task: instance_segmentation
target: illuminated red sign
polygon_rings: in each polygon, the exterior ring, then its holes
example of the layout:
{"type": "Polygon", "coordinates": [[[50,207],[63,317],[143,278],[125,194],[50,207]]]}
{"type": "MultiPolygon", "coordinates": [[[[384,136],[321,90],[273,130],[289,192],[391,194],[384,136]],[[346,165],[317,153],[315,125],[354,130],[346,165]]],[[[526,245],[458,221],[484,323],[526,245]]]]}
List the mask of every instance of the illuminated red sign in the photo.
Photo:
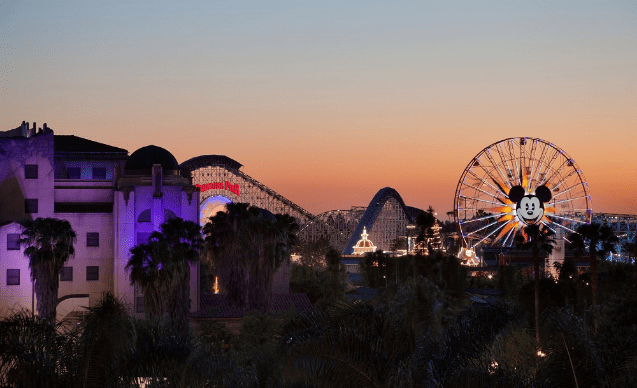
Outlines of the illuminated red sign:
{"type": "Polygon", "coordinates": [[[226,180],[224,186],[224,182],[213,182],[202,184],[196,184],[196,186],[200,188],[201,192],[204,192],[210,190],[226,190],[240,197],[240,188],[239,184],[232,184],[226,180]]]}

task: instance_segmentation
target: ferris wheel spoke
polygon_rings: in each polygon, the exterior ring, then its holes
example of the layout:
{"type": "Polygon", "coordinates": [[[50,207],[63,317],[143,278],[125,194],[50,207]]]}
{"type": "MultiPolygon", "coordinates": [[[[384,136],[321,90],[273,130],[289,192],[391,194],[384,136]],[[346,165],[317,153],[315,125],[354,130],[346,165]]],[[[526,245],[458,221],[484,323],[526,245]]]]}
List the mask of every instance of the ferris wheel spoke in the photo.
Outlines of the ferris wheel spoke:
{"type": "Polygon", "coordinates": [[[572,161],[569,159],[567,159],[563,161],[559,167],[554,170],[553,171],[552,175],[546,180],[549,181],[555,177],[559,172],[563,170],[565,166],[567,166],[570,161],[572,161]]]}
{"type": "MultiPolygon", "coordinates": [[[[496,225],[500,222],[496,220],[476,230],[470,232],[464,235],[463,237],[468,237],[473,235],[494,225],[496,225]]],[[[502,224],[506,226],[506,222],[502,224]]]]}
{"type": "Polygon", "coordinates": [[[522,163],[522,154],[516,156],[515,151],[515,145],[513,139],[508,139],[510,140],[506,143],[512,165],[513,174],[512,172],[513,179],[517,178],[518,180],[517,184],[521,185],[523,184],[522,179],[521,173],[522,163]]]}
{"type": "Polygon", "coordinates": [[[503,150],[504,147],[499,144],[497,148],[502,152],[508,154],[503,157],[507,167],[509,179],[511,186],[515,186],[516,184],[521,182],[516,182],[517,173],[517,158],[515,154],[513,140],[511,139],[506,142],[506,148],[507,149],[503,150]]]}
{"type": "Polygon", "coordinates": [[[507,196],[507,188],[505,184],[501,182],[495,177],[493,175],[491,172],[495,169],[493,167],[489,170],[485,169],[487,168],[482,168],[485,173],[498,188],[496,190],[501,193],[502,193],[507,196]]]}
{"type": "MultiPolygon", "coordinates": [[[[554,153],[551,158],[550,163],[548,163],[547,168],[545,169],[546,175],[550,174],[548,173],[553,170],[553,165],[560,155],[561,154],[557,149],[553,149],[554,153]]],[[[552,176],[551,174],[550,178],[545,177],[543,181],[543,183],[549,181],[552,176]]]]}
{"type": "Polygon", "coordinates": [[[555,205],[563,203],[571,202],[580,199],[586,198],[589,196],[587,195],[583,195],[585,196],[581,196],[568,199],[560,201],[557,201],[553,203],[555,205]]]}
{"type": "Polygon", "coordinates": [[[576,184],[564,190],[559,192],[553,196],[553,198],[557,198],[557,197],[569,192],[574,189],[580,186],[581,185],[576,184]]]}
{"type": "Polygon", "coordinates": [[[473,200],[486,203],[492,204],[500,206],[502,205],[502,203],[498,203],[474,197],[470,197],[461,195],[458,197],[470,200],[473,200]]]}
{"type": "Polygon", "coordinates": [[[462,222],[459,222],[459,224],[463,225],[478,221],[480,221],[488,219],[502,216],[502,214],[494,214],[492,215],[491,215],[483,217],[470,219],[462,222]]]}
{"type": "Polygon", "coordinates": [[[507,179],[507,174],[505,174],[501,167],[504,162],[506,168],[506,159],[502,154],[498,148],[499,147],[495,147],[495,151],[498,153],[498,157],[500,161],[498,162],[493,154],[492,154],[490,149],[487,150],[486,153],[487,156],[495,168],[498,172],[499,175],[502,180],[502,183],[506,183],[510,180],[507,179]]]}
{"type": "Polygon", "coordinates": [[[550,230],[555,234],[557,234],[557,231],[555,229],[551,228],[551,226],[549,224],[544,221],[543,221],[540,223],[550,230]]]}
{"type": "Polygon", "coordinates": [[[510,178],[508,178],[512,173],[506,156],[504,155],[502,150],[499,144],[495,147],[495,151],[497,151],[499,157],[501,162],[504,166],[508,172],[508,174],[506,174],[500,170],[499,171],[502,178],[504,182],[509,182],[510,184],[510,178]]]}
{"type": "MultiPolygon", "coordinates": [[[[493,156],[490,151],[491,150],[486,150],[485,154],[487,158],[490,162],[493,167],[490,171],[485,170],[485,171],[494,182],[496,185],[500,186],[499,181],[498,179],[494,177],[491,173],[491,171],[495,170],[498,174],[501,180],[502,180],[502,184],[506,184],[503,182],[507,182],[505,175],[501,170],[498,163],[495,160],[493,156]]],[[[502,187],[501,190],[504,191],[504,187],[502,187]]]]}
{"type": "Polygon", "coordinates": [[[502,243],[502,246],[506,246],[506,244],[511,235],[516,231],[517,227],[514,226],[507,234],[505,237],[505,238],[502,243]]]}
{"type": "MultiPolygon", "coordinates": [[[[484,184],[488,185],[490,187],[495,191],[498,192],[502,192],[502,190],[493,186],[486,178],[481,178],[476,175],[473,171],[469,170],[468,173],[475,178],[475,179],[480,181],[482,186],[482,184],[484,184]]],[[[464,184],[465,184],[464,180],[463,183],[464,184]]]]}
{"type": "Polygon", "coordinates": [[[533,187],[533,176],[536,164],[536,158],[535,158],[537,147],[537,143],[534,139],[531,143],[531,150],[528,154],[529,158],[529,164],[530,162],[529,168],[528,179],[529,177],[528,187],[533,187]]]}
{"type": "Polygon", "coordinates": [[[555,223],[552,225],[555,225],[563,229],[567,230],[572,233],[576,233],[576,231],[565,226],[559,223],[555,223]]]}
{"type": "Polygon", "coordinates": [[[542,142],[541,144],[542,148],[540,159],[538,160],[537,171],[534,178],[532,176],[532,180],[538,182],[538,186],[540,184],[542,180],[540,178],[542,171],[542,169],[545,165],[545,161],[547,154],[548,146],[546,143],[542,142]]]}
{"type": "Polygon", "coordinates": [[[551,218],[554,218],[567,221],[579,223],[584,224],[587,222],[585,221],[579,220],[575,218],[571,218],[560,216],[559,216],[552,214],[547,214],[545,215],[551,218]]]}
{"type": "Polygon", "coordinates": [[[543,172],[540,174],[542,177],[538,182],[539,185],[544,184],[548,182],[548,178],[552,168],[552,166],[554,162],[559,155],[559,151],[558,153],[555,149],[549,149],[546,156],[546,160],[543,166],[543,172]],[[554,152],[550,155],[551,151],[553,151],[554,152]]]}
{"type": "Polygon", "coordinates": [[[563,184],[572,176],[577,173],[577,170],[572,170],[564,177],[562,177],[560,181],[557,182],[559,183],[552,188],[553,190],[560,187],[563,184]]]}
{"type": "Polygon", "coordinates": [[[497,194],[487,192],[487,191],[481,189],[481,188],[474,186],[472,186],[466,183],[462,183],[465,185],[470,188],[480,192],[487,195],[491,197],[492,196],[497,198],[496,195],[497,194]]]}
{"type": "Polygon", "coordinates": [[[487,239],[492,235],[497,232],[504,227],[507,223],[502,223],[504,224],[495,229],[485,236],[472,247],[475,247],[477,246],[487,239]]]}

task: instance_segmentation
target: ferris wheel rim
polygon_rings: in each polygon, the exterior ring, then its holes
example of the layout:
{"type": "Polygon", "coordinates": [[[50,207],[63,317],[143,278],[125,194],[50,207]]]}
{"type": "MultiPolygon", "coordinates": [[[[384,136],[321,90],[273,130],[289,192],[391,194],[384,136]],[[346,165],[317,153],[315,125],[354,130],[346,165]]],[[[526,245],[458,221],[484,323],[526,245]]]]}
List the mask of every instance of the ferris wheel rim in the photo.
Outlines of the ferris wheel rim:
{"type": "MultiPolygon", "coordinates": [[[[476,203],[481,201],[490,206],[500,205],[504,208],[503,203],[479,197],[487,195],[496,198],[495,193],[502,194],[512,187],[512,182],[517,180],[516,175],[519,169],[519,185],[531,174],[531,181],[527,183],[529,194],[535,194],[530,192],[532,183],[544,185],[556,177],[559,183],[553,189],[558,192],[554,196],[565,196],[562,202],[553,201],[554,205],[563,204],[563,208],[582,205],[571,205],[577,201],[583,201],[583,207],[579,209],[570,217],[566,217],[562,211],[558,214],[547,213],[539,223],[548,227],[553,224],[558,225],[549,229],[561,228],[569,232],[574,232],[573,228],[565,227],[560,223],[566,220],[569,224],[580,223],[589,223],[592,217],[592,202],[588,182],[575,160],[563,149],[551,142],[535,137],[509,137],[486,146],[473,157],[464,169],[457,184],[454,196],[454,220],[458,226],[462,240],[463,247],[474,248],[504,227],[506,229],[497,236],[496,242],[501,239],[512,244],[511,234],[516,235],[526,225],[505,226],[513,222],[497,220],[469,233],[463,230],[462,224],[467,222],[467,218],[461,218],[460,213],[469,209],[466,205],[468,199],[476,203]],[[537,165],[537,176],[533,178],[533,169],[529,175],[526,163],[527,156],[533,168],[537,165]],[[565,195],[572,190],[581,191],[583,195],[573,198],[565,195]],[[464,186],[474,190],[477,194],[468,197],[463,191],[464,186]],[[490,170],[482,166],[481,157],[491,161],[490,170]],[[543,146],[541,160],[535,159],[538,145],[543,146]],[[465,182],[469,173],[476,182],[480,182],[480,186],[465,182]],[[471,243],[471,234],[483,236],[478,243],[471,243]],[[551,164],[547,166],[544,159],[546,152],[550,152],[551,164]],[[491,174],[503,177],[503,188],[491,174]],[[527,154],[527,142],[532,142],[531,153],[527,154]],[[553,168],[553,164],[558,158],[562,159],[559,166],[553,168]],[[473,172],[473,167],[480,167],[483,174],[473,172]],[[560,186],[567,182],[571,185],[563,189],[560,186]],[[461,208],[460,201],[464,198],[465,207],[461,208]],[[565,177],[561,176],[563,171],[570,171],[565,177]],[[490,235],[479,234],[483,230],[490,235]],[[582,221],[574,216],[581,217],[586,221],[582,221]],[[538,178],[543,168],[543,176],[538,178]],[[508,170],[506,175],[500,170],[508,170]],[[520,154],[515,153],[517,146],[520,154]],[[508,147],[505,153],[502,147],[508,147]],[[496,156],[490,154],[491,149],[496,156]]],[[[504,213],[484,217],[482,221],[488,218],[496,218],[504,213]]],[[[480,211],[477,206],[472,206],[470,210],[480,211]]],[[[510,201],[509,208],[516,206],[510,201]]],[[[469,222],[476,221],[474,216],[469,222]]],[[[514,210],[509,214],[515,214],[514,210]]]]}

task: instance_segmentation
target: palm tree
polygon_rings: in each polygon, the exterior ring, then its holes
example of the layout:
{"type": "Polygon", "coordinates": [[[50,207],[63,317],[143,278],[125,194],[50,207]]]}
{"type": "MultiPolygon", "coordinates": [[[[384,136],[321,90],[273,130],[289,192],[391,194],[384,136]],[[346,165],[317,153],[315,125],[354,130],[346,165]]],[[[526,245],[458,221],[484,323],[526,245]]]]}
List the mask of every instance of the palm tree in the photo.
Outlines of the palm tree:
{"type": "Polygon", "coordinates": [[[163,259],[168,256],[167,247],[165,244],[159,244],[159,242],[154,236],[146,243],[139,244],[130,250],[131,256],[126,266],[126,270],[130,270],[130,275],[131,285],[134,284],[141,288],[144,296],[144,312],[147,318],[153,319],[158,318],[163,315],[164,311],[162,297],[168,293],[167,281],[163,279],[165,272],[159,272],[163,267],[163,259]]]}
{"type": "Polygon", "coordinates": [[[330,248],[326,253],[325,257],[327,276],[327,291],[329,299],[338,299],[344,295],[345,285],[343,281],[342,281],[346,271],[341,259],[339,252],[332,248],[330,248]]]}
{"type": "Polygon", "coordinates": [[[169,317],[179,326],[185,325],[189,307],[190,285],[190,265],[198,261],[203,240],[198,223],[175,217],[161,224],[161,230],[152,233],[147,244],[139,244],[131,249],[131,257],[125,269],[130,269],[131,284],[136,284],[142,288],[144,295],[144,303],[145,311],[148,317],[155,318],[165,315],[169,317]]]}
{"type": "Polygon", "coordinates": [[[273,215],[268,211],[260,209],[259,216],[254,220],[254,225],[258,225],[256,232],[261,234],[261,237],[255,238],[255,245],[260,241],[261,247],[258,251],[259,255],[252,262],[249,286],[250,292],[249,298],[250,304],[249,308],[259,310],[264,313],[269,310],[272,300],[272,289],[275,271],[283,264],[289,262],[291,252],[296,243],[296,234],[299,228],[294,218],[286,214],[279,214],[273,215]]]}
{"type": "Polygon", "coordinates": [[[289,259],[290,250],[295,242],[295,236],[298,226],[292,217],[285,215],[275,215],[265,210],[250,206],[245,203],[231,203],[226,205],[227,212],[218,212],[203,228],[209,260],[219,277],[222,289],[227,296],[229,303],[240,309],[258,309],[264,312],[268,310],[271,302],[271,290],[274,272],[284,261],[289,259]]]}
{"type": "Polygon", "coordinates": [[[534,271],[535,324],[536,334],[536,341],[539,345],[540,338],[539,331],[540,325],[539,302],[539,267],[540,253],[543,252],[550,254],[554,247],[554,240],[550,237],[555,234],[549,229],[536,224],[532,224],[525,227],[523,235],[516,236],[516,246],[521,249],[531,250],[533,255],[534,271]]]}
{"type": "Polygon", "coordinates": [[[128,314],[126,305],[110,293],[106,293],[102,299],[94,306],[90,308],[80,325],[68,335],[74,337],[73,347],[71,351],[75,361],[69,371],[78,388],[96,387],[119,386],[133,380],[136,376],[131,370],[130,363],[134,355],[137,339],[134,319],[128,314]]]}
{"type": "Polygon", "coordinates": [[[173,218],[161,224],[161,234],[160,241],[168,245],[169,257],[169,263],[165,264],[173,276],[173,280],[172,291],[169,295],[168,308],[168,313],[174,320],[178,320],[182,325],[187,324],[186,319],[190,306],[190,266],[199,260],[199,255],[203,247],[203,238],[201,232],[201,228],[199,224],[191,221],[185,221],[180,218],[173,218]]]}
{"type": "Polygon", "coordinates": [[[0,387],[64,387],[73,386],[74,380],[70,372],[75,364],[76,356],[68,350],[74,346],[70,337],[63,334],[62,323],[55,323],[50,320],[28,314],[25,310],[0,320],[0,372],[0,387]]]}
{"type": "Polygon", "coordinates": [[[74,253],[73,243],[76,238],[76,234],[68,221],[52,218],[39,218],[26,221],[22,224],[24,228],[20,244],[26,247],[23,254],[29,258],[29,266],[31,270],[31,275],[37,300],[38,315],[42,318],[48,320],[56,320],[56,307],[58,298],[59,274],[64,265],[74,253]]]}
{"type": "Polygon", "coordinates": [[[602,225],[598,223],[592,223],[590,224],[584,224],[577,228],[577,232],[571,235],[569,239],[571,242],[570,247],[583,252],[586,243],[588,242],[588,248],[590,260],[591,278],[592,303],[594,307],[598,305],[598,258],[604,260],[608,253],[615,253],[614,245],[618,242],[618,238],[614,234],[611,228],[606,225],[602,225]]]}

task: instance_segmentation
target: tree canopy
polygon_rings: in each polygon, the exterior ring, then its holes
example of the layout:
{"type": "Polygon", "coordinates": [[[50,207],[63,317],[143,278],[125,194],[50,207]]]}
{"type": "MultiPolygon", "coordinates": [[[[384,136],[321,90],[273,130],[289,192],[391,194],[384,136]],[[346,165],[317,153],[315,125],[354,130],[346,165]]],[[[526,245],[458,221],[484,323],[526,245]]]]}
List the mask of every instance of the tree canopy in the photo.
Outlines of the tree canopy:
{"type": "Polygon", "coordinates": [[[29,220],[22,223],[23,229],[20,244],[25,247],[24,254],[29,260],[29,266],[31,270],[31,278],[34,282],[35,293],[38,301],[37,306],[39,316],[45,319],[55,320],[59,283],[59,273],[69,259],[75,252],[73,244],[76,238],[76,234],[68,221],[54,218],[37,218],[33,221],[29,220]]]}

